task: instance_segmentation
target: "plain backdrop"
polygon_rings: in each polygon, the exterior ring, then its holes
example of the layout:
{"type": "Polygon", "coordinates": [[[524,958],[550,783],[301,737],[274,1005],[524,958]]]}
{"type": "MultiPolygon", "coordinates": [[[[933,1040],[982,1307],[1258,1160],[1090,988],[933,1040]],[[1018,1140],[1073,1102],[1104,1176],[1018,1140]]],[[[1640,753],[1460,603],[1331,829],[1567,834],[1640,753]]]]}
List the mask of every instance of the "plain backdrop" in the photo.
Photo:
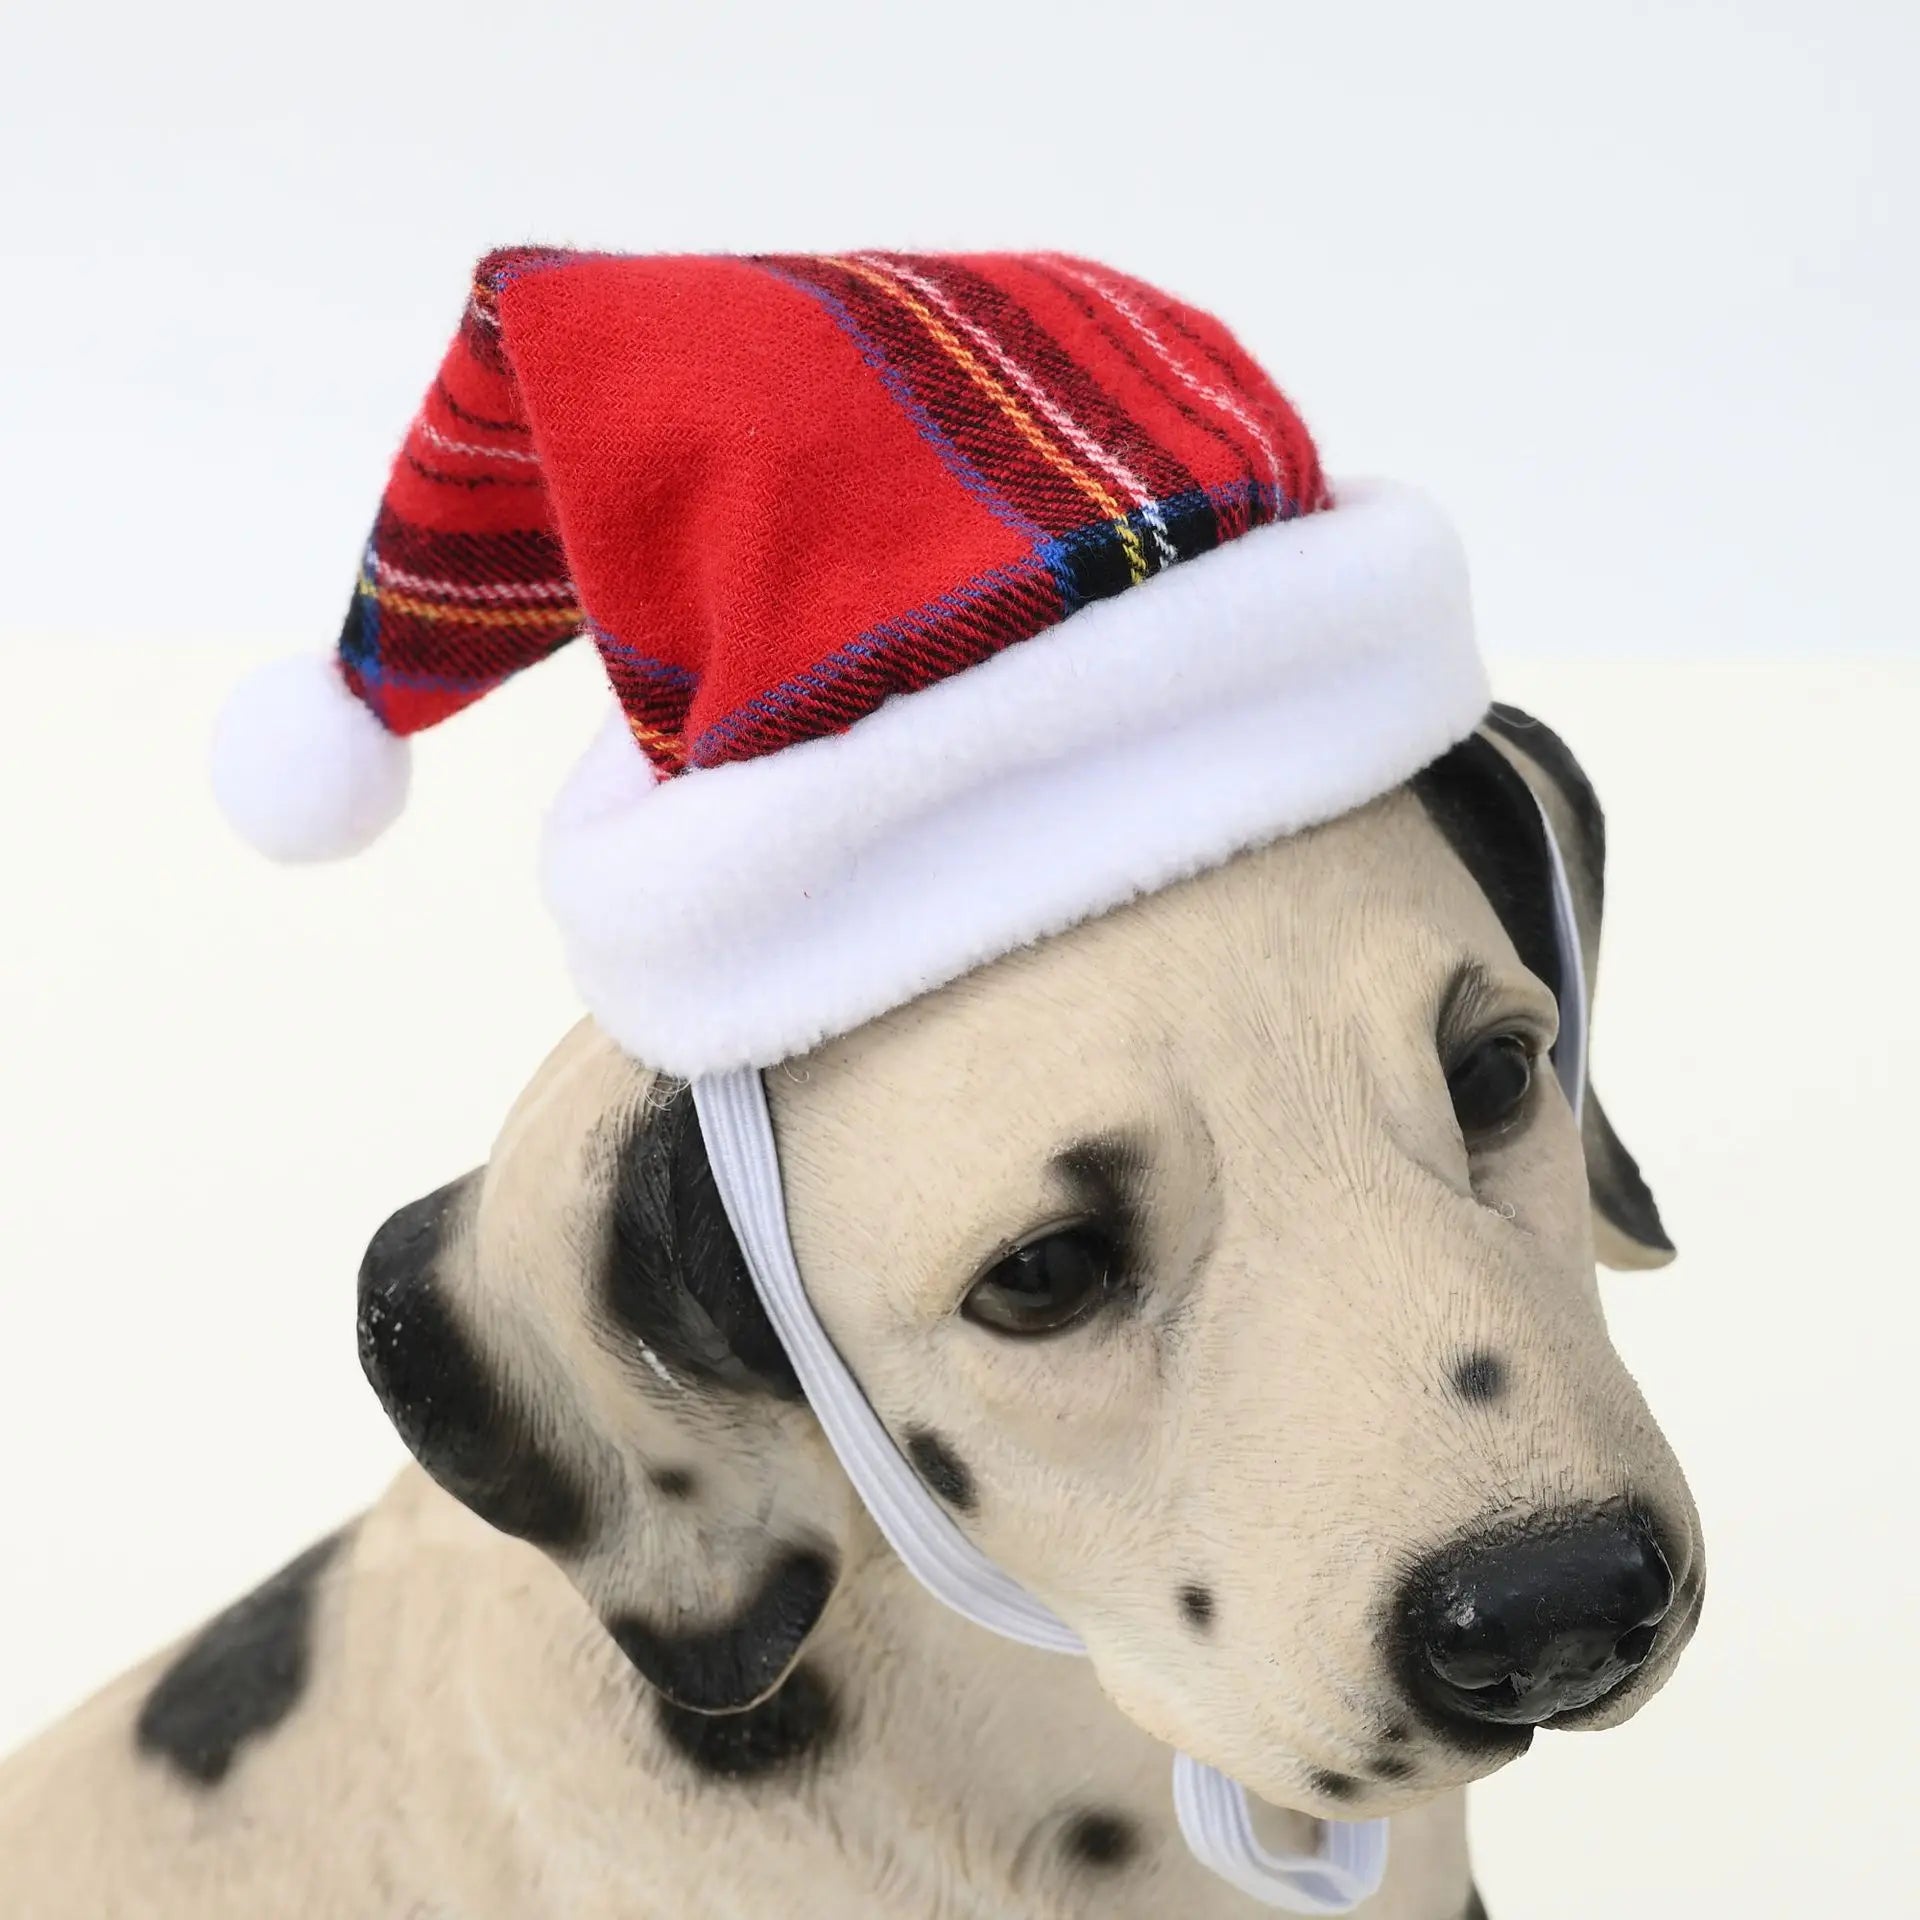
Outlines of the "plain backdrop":
{"type": "Polygon", "coordinates": [[[0,86],[9,283],[0,305],[0,665],[9,701],[0,801],[0,1750],[372,1498],[401,1457],[352,1358],[353,1269],[384,1214],[470,1165],[575,1007],[530,879],[538,812],[601,712],[591,659],[556,661],[423,745],[411,817],[351,868],[275,874],[228,841],[204,792],[204,734],[219,693],[253,659],[331,640],[387,460],[456,318],[472,256],[523,238],[642,250],[1047,244],[1111,258],[1223,313],[1302,404],[1335,473],[1392,472],[1440,494],[1465,531],[1499,690],[1557,723],[1595,774],[1615,831],[1595,1075],[1683,1250],[1673,1270],[1605,1283],[1617,1337],[1694,1481],[1714,1572],[1704,1628],[1668,1690],[1619,1733],[1554,1738],[1473,1796],[1478,1874],[1496,1919],[1911,1912],[1912,1624],[1920,1598],[1909,1377],[1920,1328],[1913,1283],[1912,750],[1920,706],[1912,601],[1920,11],[1903,4],[1016,6],[424,6],[211,7],[11,9],[0,86]]]}

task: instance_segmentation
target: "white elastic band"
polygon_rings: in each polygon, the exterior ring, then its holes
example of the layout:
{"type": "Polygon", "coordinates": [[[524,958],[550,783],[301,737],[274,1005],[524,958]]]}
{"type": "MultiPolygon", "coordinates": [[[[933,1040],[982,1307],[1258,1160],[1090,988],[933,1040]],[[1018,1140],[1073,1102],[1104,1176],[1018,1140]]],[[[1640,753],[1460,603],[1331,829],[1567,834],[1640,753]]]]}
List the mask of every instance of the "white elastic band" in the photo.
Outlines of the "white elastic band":
{"type": "Polygon", "coordinates": [[[1320,1854],[1276,1854],[1264,1848],[1254,1834],[1245,1790],[1222,1773],[1179,1754],[1174,1763],[1174,1805],[1182,1834],[1196,1859],[1258,1903],[1292,1913],[1316,1915],[1344,1914],[1373,1894],[1381,1884],[1388,1852],[1388,1821],[1320,1822],[1323,1850],[1320,1854]]]}
{"type": "MultiPolygon", "coordinates": [[[[901,1561],[935,1598],[987,1630],[1039,1649],[1084,1655],[1084,1643],[1069,1626],[981,1553],[940,1507],[899,1452],[812,1310],[791,1248],[777,1151],[760,1073],[746,1069],[695,1079],[692,1091],[715,1184],[760,1298],[834,1452],[873,1519],[901,1561]]],[[[1272,1853],[1254,1835],[1245,1789],[1221,1772],[1178,1753],[1173,1765],[1173,1798],[1180,1830],[1197,1861],[1264,1907],[1304,1915],[1345,1914],[1379,1890],[1388,1858],[1388,1821],[1320,1822],[1321,1851],[1313,1855],[1272,1853]]],[[[1561,964],[1560,1031],[1554,1051],[1556,1073],[1577,1122],[1584,1097],[1588,1023],[1585,973],[1569,880],[1551,823],[1542,807],[1540,815],[1551,868],[1555,932],[1561,964]]]]}
{"type": "Polygon", "coordinates": [[[813,1312],[800,1278],[788,1235],[782,1186],[763,1084],[757,1071],[745,1069],[695,1079],[692,1091],[715,1182],[761,1301],[835,1453],[880,1530],[903,1563],[938,1600],[997,1634],[1040,1649],[1081,1655],[1086,1650],[1075,1632],[978,1551],[936,1503],[893,1443],[813,1312]]]}
{"type": "MultiPolygon", "coordinates": [[[[935,1598],[992,1632],[1040,1649],[1084,1655],[1085,1645],[1073,1630],[987,1558],[960,1532],[895,1446],[813,1312],[791,1248],[777,1154],[763,1084],[757,1070],[746,1069],[696,1078],[692,1091],[715,1183],[756,1289],[818,1420],[861,1499],[899,1558],[935,1598]]],[[[1174,1762],[1174,1799],[1181,1830],[1196,1860],[1264,1906],[1296,1914],[1343,1914],[1378,1889],[1387,1863],[1387,1821],[1319,1823],[1325,1851],[1314,1856],[1273,1855],[1258,1844],[1242,1787],[1212,1768],[1179,1754],[1174,1762]]]]}

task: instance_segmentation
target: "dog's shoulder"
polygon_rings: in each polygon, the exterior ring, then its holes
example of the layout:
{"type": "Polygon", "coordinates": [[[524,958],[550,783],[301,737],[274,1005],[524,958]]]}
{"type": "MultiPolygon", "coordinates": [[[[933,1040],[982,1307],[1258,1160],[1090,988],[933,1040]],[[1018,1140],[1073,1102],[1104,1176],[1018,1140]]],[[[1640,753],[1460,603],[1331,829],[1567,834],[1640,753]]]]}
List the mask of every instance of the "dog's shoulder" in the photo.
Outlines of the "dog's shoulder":
{"type": "Polygon", "coordinates": [[[368,1852],[381,1853],[402,1798],[393,1790],[415,1739],[436,1656],[461,1637],[462,1598],[493,1551],[492,1537],[410,1469],[367,1515],[308,1546],[183,1638],[117,1679],[0,1765],[0,1844],[12,1920],[77,1920],[80,1915],[226,1916],[328,1912],[326,1888],[345,1869],[364,1892],[368,1852]],[[350,1862],[339,1843],[353,1835],[350,1862]]]}

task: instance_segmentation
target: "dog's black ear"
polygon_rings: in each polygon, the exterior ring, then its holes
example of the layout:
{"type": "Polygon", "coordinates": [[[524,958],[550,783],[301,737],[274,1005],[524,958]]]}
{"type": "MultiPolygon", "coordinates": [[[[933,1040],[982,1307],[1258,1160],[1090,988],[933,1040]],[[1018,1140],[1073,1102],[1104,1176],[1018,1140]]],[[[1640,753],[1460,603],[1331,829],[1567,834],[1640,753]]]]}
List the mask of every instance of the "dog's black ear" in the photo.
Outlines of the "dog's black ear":
{"type": "MultiPolygon", "coordinates": [[[[1597,796],[1574,756],[1551,729],[1516,707],[1495,705],[1480,730],[1416,777],[1411,785],[1437,826],[1486,893],[1524,964],[1563,998],[1572,984],[1563,978],[1556,935],[1551,856],[1540,817],[1544,810],[1563,859],[1578,928],[1589,1001],[1596,981],[1604,898],[1605,822],[1597,796]]],[[[1582,1114],[1583,1145],[1593,1206],[1596,1252],[1603,1264],[1621,1269],[1661,1267],[1675,1255],[1651,1192],[1588,1084],[1582,1114]]]]}
{"type": "Polygon", "coordinates": [[[589,1530],[590,1488],[577,1463],[567,1459],[469,1323],[472,1307],[455,1275],[471,1259],[482,1176],[476,1171],[399,1210],[377,1232],[366,1253],[359,1276],[357,1333],[362,1368],[408,1449],[437,1482],[490,1525],[535,1544],[556,1549],[580,1545],[589,1530]]]}
{"type": "Polygon", "coordinates": [[[433,1479],[487,1522],[546,1550],[585,1597],[634,1668],[660,1696],[663,1728],[685,1730],[685,1715],[739,1713],[781,1689],[827,1604],[849,1541],[851,1498],[754,1291],[715,1188],[688,1088],[640,1068],[589,1027],[565,1042],[522,1098],[486,1168],[401,1210],[375,1236],[360,1273],[359,1338],[363,1368],[404,1442],[433,1479]]]}

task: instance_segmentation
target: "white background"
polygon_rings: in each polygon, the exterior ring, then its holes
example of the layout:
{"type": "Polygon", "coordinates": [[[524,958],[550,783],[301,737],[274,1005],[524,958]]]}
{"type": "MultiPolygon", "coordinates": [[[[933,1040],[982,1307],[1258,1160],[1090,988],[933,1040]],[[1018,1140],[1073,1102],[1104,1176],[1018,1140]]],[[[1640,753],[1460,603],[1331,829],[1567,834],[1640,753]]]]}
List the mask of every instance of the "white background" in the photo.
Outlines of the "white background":
{"type": "Polygon", "coordinates": [[[1620,1733],[1553,1740],[1474,1797],[1478,1872],[1496,1918],[1895,1913],[1912,1900],[1904,1787],[1914,1782],[1913,1285],[1912,751],[1920,714],[1912,609],[1917,9],[1888,5],[861,6],[43,8],[7,22],[0,113],[9,279],[0,307],[0,658],[11,707],[0,793],[0,1750],[373,1496],[399,1454],[352,1360],[352,1270],[384,1213],[472,1163],[573,1005],[528,878],[538,810],[599,711],[590,660],[556,662],[423,746],[412,818],[351,869],[275,875],[226,841],[202,790],[206,717],[232,674],[267,652],[331,640],[387,459],[455,319],[472,255],[521,238],[638,249],[1045,243],[1112,258],[1226,315],[1301,403],[1335,472],[1390,471],[1440,493],[1464,528],[1500,689],[1557,722],[1597,777],[1616,835],[1596,1073],[1683,1249],[1675,1270],[1607,1283],[1618,1338],[1689,1469],[1708,1524],[1714,1587],[1701,1636],[1667,1692],[1620,1733]]]}

